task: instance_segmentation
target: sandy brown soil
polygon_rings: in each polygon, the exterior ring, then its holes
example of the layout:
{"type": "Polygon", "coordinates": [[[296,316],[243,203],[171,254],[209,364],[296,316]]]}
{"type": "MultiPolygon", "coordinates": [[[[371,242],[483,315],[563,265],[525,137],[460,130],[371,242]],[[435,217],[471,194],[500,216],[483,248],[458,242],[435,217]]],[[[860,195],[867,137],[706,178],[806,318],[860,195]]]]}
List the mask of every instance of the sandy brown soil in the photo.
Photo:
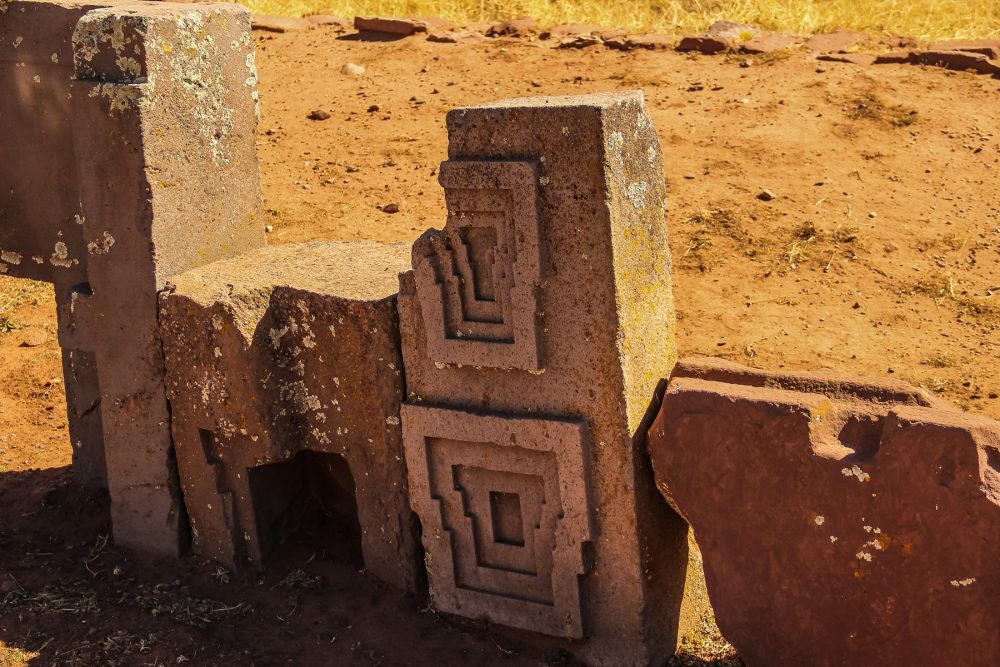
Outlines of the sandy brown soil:
{"type": "MultiPolygon", "coordinates": [[[[503,97],[643,88],[666,155],[681,352],[726,357],[759,367],[799,369],[829,367],[900,378],[926,387],[972,412],[1000,418],[1000,117],[996,113],[1000,82],[987,77],[896,64],[867,68],[808,60],[804,54],[758,59],[748,67],[724,57],[686,57],[675,53],[554,50],[527,43],[493,41],[479,45],[431,44],[419,38],[377,43],[339,39],[332,30],[261,37],[258,55],[262,103],[259,147],[271,243],[326,239],[409,240],[445,219],[435,169],[447,153],[443,114],[452,107],[503,97]],[[361,78],[339,74],[348,60],[368,68],[361,78]],[[332,114],[316,122],[306,116],[317,108],[332,114]],[[765,188],[777,196],[769,202],[757,198],[765,188]],[[390,202],[401,206],[399,214],[380,210],[390,202]]],[[[20,663],[41,651],[34,664],[178,664],[182,656],[194,664],[565,664],[565,657],[525,649],[516,642],[494,642],[474,629],[457,627],[341,563],[321,561],[306,544],[294,547],[264,575],[230,575],[192,557],[178,563],[125,554],[107,545],[106,498],[76,489],[68,480],[69,455],[50,290],[0,278],[0,307],[13,298],[12,320],[21,328],[0,337],[0,667],[20,663]],[[29,333],[48,329],[48,341],[37,347],[18,347],[29,333]]]]}

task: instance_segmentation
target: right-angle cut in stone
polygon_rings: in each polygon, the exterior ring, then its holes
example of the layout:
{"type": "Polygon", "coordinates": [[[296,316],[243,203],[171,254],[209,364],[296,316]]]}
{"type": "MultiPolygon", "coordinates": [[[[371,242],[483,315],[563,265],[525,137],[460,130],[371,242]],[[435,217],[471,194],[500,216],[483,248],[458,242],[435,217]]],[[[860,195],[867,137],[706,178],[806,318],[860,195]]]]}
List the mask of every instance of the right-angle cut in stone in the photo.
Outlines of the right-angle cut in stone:
{"type": "Polygon", "coordinates": [[[477,414],[458,410],[404,404],[402,412],[412,502],[424,520],[424,537],[431,594],[439,610],[568,638],[583,637],[579,576],[584,573],[582,545],[591,539],[591,523],[584,469],[584,429],[580,423],[545,419],[477,414]]]}
{"type": "Polygon", "coordinates": [[[448,161],[442,165],[440,177],[448,205],[448,220],[444,230],[428,232],[415,244],[413,253],[417,294],[425,314],[427,353],[435,362],[540,371],[537,318],[541,266],[535,165],[529,162],[448,161]]]}

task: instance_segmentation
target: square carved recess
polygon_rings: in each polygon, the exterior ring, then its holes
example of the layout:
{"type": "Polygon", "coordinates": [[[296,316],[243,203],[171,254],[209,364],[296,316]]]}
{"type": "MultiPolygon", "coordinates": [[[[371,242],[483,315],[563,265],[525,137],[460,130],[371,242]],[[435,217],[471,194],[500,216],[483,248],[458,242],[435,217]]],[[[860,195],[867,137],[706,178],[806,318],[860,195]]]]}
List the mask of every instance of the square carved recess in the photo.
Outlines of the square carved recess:
{"type": "Polygon", "coordinates": [[[580,423],[537,418],[478,414],[465,411],[404,404],[402,411],[404,442],[410,478],[411,501],[421,521],[433,605],[441,611],[565,638],[583,638],[579,577],[585,572],[582,545],[592,538],[591,515],[585,473],[585,427],[580,423]]]}
{"type": "Polygon", "coordinates": [[[443,231],[432,236],[423,256],[414,261],[416,289],[425,322],[428,356],[436,362],[540,371],[538,314],[541,259],[536,166],[529,162],[499,162],[447,161],[441,165],[440,181],[445,190],[449,218],[443,231]]]}

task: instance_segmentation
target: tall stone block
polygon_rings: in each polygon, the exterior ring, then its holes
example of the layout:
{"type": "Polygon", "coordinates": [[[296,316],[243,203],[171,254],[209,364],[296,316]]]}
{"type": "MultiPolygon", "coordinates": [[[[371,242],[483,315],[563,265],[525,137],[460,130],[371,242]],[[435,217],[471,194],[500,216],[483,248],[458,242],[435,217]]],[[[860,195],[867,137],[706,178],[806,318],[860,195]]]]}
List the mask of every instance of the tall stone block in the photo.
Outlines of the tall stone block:
{"type": "Polygon", "coordinates": [[[0,273],[55,283],[74,466],[78,480],[109,486],[116,543],[174,554],[183,545],[185,531],[169,428],[155,296],[171,274],[264,245],[254,141],[257,95],[249,14],[237,5],[45,2],[16,0],[4,3],[0,23],[0,147],[0,273]]]}
{"type": "Polygon", "coordinates": [[[660,378],[668,376],[676,355],[661,150],[640,93],[614,95],[514,100],[455,110],[448,115],[449,159],[439,171],[449,210],[445,228],[426,232],[413,247],[412,271],[400,275],[399,309],[408,395],[401,415],[413,506],[422,521],[432,604],[441,611],[547,635],[593,665],[656,665],[674,651],[687,556],[686,527],[658,496],[640,440],[660,378]]]}
{"type": "Polygon", "coordinates": [[[661,491],[690,522],[701,548],[708,590],[720,629],[749,666],[786,665],[891,665],[1000,664],[1000,423],[943,406],[910,385],[830,373],[772,373],[715,361],[695,360],[679,362],[648,440],[661,491]]]}
{"type": "MultiPolygon", "coordinates": [[[[409,507],[399,413],[404,387],[396,307],[397,274],[407,265],[410,245],[357,242],[268,247],[177,275],[161,298],[161,323],[177,460],[196,552],[235,567],[264,567],[274,548],[294,533],[293,524],[312,507],[319,506],[341,526],[357,526],[365,569],[401,589],[416,591],[422,578],[415,517],[409,507]]],[[[347,549],[354,531],[334,526],[317,531],[331,537],[331,551],[347,549]]]]}

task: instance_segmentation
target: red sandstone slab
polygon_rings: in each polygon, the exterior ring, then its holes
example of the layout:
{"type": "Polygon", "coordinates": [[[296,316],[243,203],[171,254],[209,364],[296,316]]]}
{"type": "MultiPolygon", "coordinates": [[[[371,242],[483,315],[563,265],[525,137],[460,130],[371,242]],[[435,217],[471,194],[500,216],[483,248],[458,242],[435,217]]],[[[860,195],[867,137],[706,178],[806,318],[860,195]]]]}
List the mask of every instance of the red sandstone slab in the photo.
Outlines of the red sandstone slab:
{"type": "MultiPolygon", "coordinates": [[[[809,374],[739,373],[726,363],[715,381],[680,375],[672,379],[648,437],[659,489],[692,526],[704,557],[707,584],[719,626],[748,665],[815,665],[992,664],[1000,662],[1000,606],[996,603],[1000,584],[1000,423],[955,411],[897,402],[900,386],[890,383],[881,390],[869,380],[838,383],[820,375],[809,389],[809,374]]],[[[700,361],[702,377],[712,364],[700,361]]]]}

